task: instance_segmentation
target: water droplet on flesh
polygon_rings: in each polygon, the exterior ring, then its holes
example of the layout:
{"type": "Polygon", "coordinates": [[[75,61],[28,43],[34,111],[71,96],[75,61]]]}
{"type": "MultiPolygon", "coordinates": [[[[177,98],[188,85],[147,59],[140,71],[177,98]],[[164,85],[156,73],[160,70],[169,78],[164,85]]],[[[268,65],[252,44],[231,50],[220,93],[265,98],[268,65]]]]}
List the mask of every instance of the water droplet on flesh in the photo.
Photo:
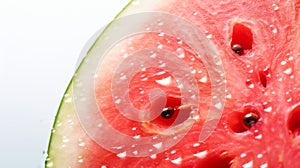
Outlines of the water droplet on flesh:
{"type": "Polygon", "coordinates": [[[52,167],[53,166],[53,162],[52,161],[48,161],[46,165],[46,167],[52,167]]]}
{"type": "Polygon", "coordinates": [[[152,154],[151,156],[150,154],[150,158],[154,159],[158,157],[157,156],[156,154],[152,154]]]}
{"type": "Polygon", "coordinates": [[[271,106],[266,108],[263,110],[266,112],[271,112],[272,111],[272,107],[271,106]]]}
{"type": "Polygon", "coordinates": [[[289,68],[283,71],[285,74],[291,74],[292,72],[292,68],[289,68]]]}
{"type": "Polygon", "coordinates": [[[197,143],[193,144],[193,147],[197,147],[200,146],[200,143],[197,143]]]}
{"type": "Polygon", "coordinates": [[[204,151],[196,153],[193,155],[195,156],[202,159],[206,157],[208,153],[207,151],[204,151]]]}
{"type": "Polygon", "coordinates": [[[180,157],[178,158],[170,161],[173,163],[176,164],[181,164],[182,162],[182,158],[180,157]]]}
{"type": "Polygon", "coordinates": [[[244,164],[244,165],[241,166],[244,168],[253,168],[253,161],[248,161],[250,162],[244,164]]]}
{"type": "Polygon", "coordinates": [[[260,164],[260,168],[268,168],[268,163],[266,163],[261,165],[260,164]]]}
{"type": "Polygon", "coordinates": [[[280,8],[279,7],[277,4],[272,4],[272,6],[275,12],[276,11],[280,8]]]}
{"type": "Polygon", "coordinates": [[[126,151],[118,154],[116,155],[120,158],[125,158],[127,154],[126,155],[126,151]]]}
{"type": "Polygon", "coordinates": [[[257,158],[262,158],[263,156],[263,154],[259,154],[258,153],[257,158]]]}
{"type": "Polygon", "coordinates": [[[199,81],[203,83],[206,83],[207,81],[207,76],[203,76],[205,77],[202,77],[199,81]]]}
{"type": "Polygon", "coordinates": [[[160,149],[162,146],[162,142],[158,142],[160,143],[153,144],[153,147],[157,148],[155,149],[160,149]]]}

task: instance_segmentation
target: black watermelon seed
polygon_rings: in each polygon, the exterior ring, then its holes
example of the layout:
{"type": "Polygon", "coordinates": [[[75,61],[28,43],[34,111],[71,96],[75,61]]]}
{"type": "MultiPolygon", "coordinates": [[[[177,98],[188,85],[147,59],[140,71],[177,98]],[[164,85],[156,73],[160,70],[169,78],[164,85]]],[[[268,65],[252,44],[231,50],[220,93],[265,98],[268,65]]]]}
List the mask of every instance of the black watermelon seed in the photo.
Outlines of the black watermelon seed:
{"type": "Polygon", "coordinates": [[[260,118],[258,114],[251,112],[249,113],[247,113],[244,117],[243,121],[245,126],[249,128],[251,127],[258,122],[259,118],[260,118]]]}
{"type": "Polygon", "coordinates": [[[166,119],[169,119],[174,115],[175,109],[171,107],[167,107],[166,109],[165,107],[161,113],[161,116],[166,119]]]}
{"type": "Polygon", "coordinates": [[[241,55],[244,53],[244,50],[242,46],[238,44],[234,44],[232,47],[232,49],[236,54],[241,55]]]}

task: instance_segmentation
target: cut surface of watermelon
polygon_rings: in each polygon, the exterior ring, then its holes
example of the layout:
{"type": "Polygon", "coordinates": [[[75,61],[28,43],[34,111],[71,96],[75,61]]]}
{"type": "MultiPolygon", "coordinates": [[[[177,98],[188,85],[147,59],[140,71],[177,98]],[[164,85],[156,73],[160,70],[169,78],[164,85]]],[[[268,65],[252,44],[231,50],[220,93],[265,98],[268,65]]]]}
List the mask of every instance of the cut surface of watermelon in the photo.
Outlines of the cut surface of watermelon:
{"type": "Polygon", "coordinates": [[[45,167],[107,168],[114,167],[201,167],[229,168],[242,167],[246,168],[289,167],[300,167],[300,100],[299,96],[300,54],[300,0],[290,1],[206,1],[168,0],[161,2],[146,0],[137,0],[129,3],[113,22],[107,26],[90,49],[75,74],[63,98],[52,132],[45,167]]]}

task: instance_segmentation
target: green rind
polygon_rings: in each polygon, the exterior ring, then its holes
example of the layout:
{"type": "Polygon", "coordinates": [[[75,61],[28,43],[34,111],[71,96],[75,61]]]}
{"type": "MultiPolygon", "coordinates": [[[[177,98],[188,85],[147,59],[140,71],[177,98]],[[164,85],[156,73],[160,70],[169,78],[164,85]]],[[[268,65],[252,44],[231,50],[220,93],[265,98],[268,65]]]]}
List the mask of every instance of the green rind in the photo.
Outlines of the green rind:
{"type": "MultiPolygon", "coordinates": [[[[71,79],[71,80],[68,85],[66,90],[63,95],[61,102],[60,102],[58,110],[56,115],[54,119],[54,124],[53,122],[52,130],[57,128],[57,124],[58,118],[59,118],[61,113],[60,112],[64,103],[65,99],[65,95],[69,93],[72,85],[73,84],[74,76],[71,79]]],[[[75,74],[79,71],[82,65],[83,64],[86,57],[95,46],[96,43],[100,40],[102,36],[110,26],[111,24],[110,22],[104,29],[91,46],[87,52],[86,55],[82,60],[75,72],[75,74]]],[[[53,131],[51,131],[49,143],[47,149],[47,157],[45,160],[45,168],[47,168],[48,160],[46,159],[50,156],[50,152],[52,143],[54,136],[54,135],[53,131]]],[[[131,0],[114,18],[114,20],[120,17],[125,11],[135,0],[131,0]]]]}

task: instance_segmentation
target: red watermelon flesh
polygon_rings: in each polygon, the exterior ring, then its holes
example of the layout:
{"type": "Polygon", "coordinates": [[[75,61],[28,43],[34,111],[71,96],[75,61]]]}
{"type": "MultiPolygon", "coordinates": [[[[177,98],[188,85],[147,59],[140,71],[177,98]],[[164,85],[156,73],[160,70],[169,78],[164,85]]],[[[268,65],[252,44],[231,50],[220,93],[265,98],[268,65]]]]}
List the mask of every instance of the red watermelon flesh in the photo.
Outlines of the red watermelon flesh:
{"type": "MultiPolygon", "coordinates": [[[[90,76],[92,72],[85,71],[80,67],[67,90],[61,105],[53,130],[46,163],[46,167],[131,167],[213,167],[217,168],[236,167],[253,168],[280,167],[300,167],[300,122],[299,89],[300,23],[299,17],[300,9],[300,1],[187,1],[169,0],[157,2],[147,0],[131,2],[122,12],[119,17],[146,11],[160,12],[182,18],[194,25],[203,33],[216,50],[222,62],[222,66],[225,73],[224,110],[217,126],[206,140],[198,140],[206,121],[210,119],[209,110],[213,104],[213,78],[209,72],[207,63],[197,57],[194,48],[185,41],[175,36],[171,36],[166,32],[136,34],[121,40],[106,53],[95,73],[93,92],[97,106],[106,123],[97,125],[99,130],[106,133],[103,137],[94,137],[89,133],[99,131],[93,127],[93,122],[99,120],[88,115],[84,117],[90,121],[91,125],[84,125],[76,111],[83,107],[76,106],[76,101],[83,101],[86,105],[85,111],[90,111],[88,103],[84,101],[84,97],[79,98],[73,95],[80,94],[73,86],[80,85],[77,76],[90,76]],[[133,76],[116,76],[117,69],[132,56],[145,48],[149,51],[154,48],[165,51],[165,57],[170,54],[181,60],[182,64],[178,64],[170,59],[162,57],[167,65],[161,62],[161,66],[136,69],[133,76]],[[166,141],[170,138],[182,137],[176,143],[159,152],[143,156],[139,156],[142,147],[137,144],[132,144],[132,153],[126,152],[125,146],[120,145],[111,150],[98,142],[97,138],[128,145],[127,139],[120,139],[111,132],[106,131],[108,127],[134,139],[140,139],[150,137],[154,140],[149,144],[157,148],[164,148],[163,143],[157,143],[156,138],[164,137],[160,141],[166,141]],[[175,79],[179,76],[186,76],[186,71],[179,71],[176,76],[165,69],[171,68],[179,70],[183,67],[188,67],[197,89],[190,91],[196,95],[194,103],[185,103],[180,83],[175,79]],[[142,116],[150,119],[143,121],[136,121],[120,112],[132,108],[148,112],[142,116]],[[152,99],[150,95],[154,88],[158,88],[163,91],[166,99],[152,99]],[[125,79],[129,81],[128,85],[115,84],[119,87],[117,94],[113,90],[115,78],[125,79]],[[120,106],[120,96],[127,94],[130,106],[120,106]],[[151,107],[160,106],[164,100],[166,116],[151,107]],[[187,134],[182,134],[183,130],[188,130],[187,134]],[[192,117],[194,123],[189,122],[192,117]],[[122,92],[123,87],[128,89],[122,92]]],[[[98,40],[90,50],[82,64],[86,64],[93,55],[97,55],[98,47],[105,37],[105,30],[104,35],[100,36],[98,40]]],[[[142,54],[136,60],[146,59],[142,54]]],[[[194,32],[185,32],[190,35],[194,32]]]]}

